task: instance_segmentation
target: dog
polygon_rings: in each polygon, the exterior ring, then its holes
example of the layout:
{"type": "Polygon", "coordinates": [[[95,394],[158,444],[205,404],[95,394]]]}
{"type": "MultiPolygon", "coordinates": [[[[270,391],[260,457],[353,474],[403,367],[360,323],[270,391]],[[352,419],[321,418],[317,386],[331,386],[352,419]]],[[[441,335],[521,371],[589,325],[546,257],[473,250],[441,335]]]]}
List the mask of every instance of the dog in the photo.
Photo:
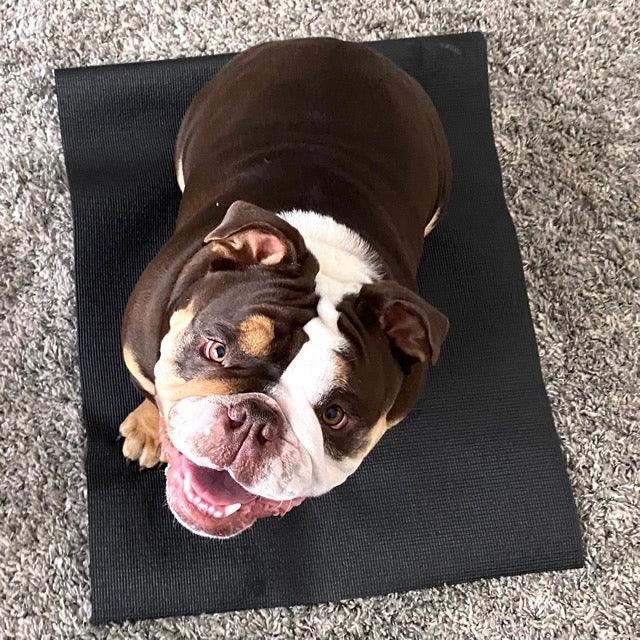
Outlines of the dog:
{"type": "Polygon", "coordinates": [[[122,322],[123,361],[145,399],[122,423],[123,454],[146,468],[166,461],[166,501],[177,520],[197,535],[225,538],[244,531],[260,517],[282,515],[309,497],[320,496],[347,480],[387,430],[401,421],[415,404],[426,370],[438,360],[448,329],[448,318],[416,294],[416,275],[424,238],[433,228],[447,202],[451,180],[450,155],[442,124],[429,97],[416,81],[385,57],[365,46],[322,37],[261,44],[234,57],[193,99],[181,124],[175,146],[176,178],[182,194],[174,233],[144,271],[130,296],[122,322]]]}

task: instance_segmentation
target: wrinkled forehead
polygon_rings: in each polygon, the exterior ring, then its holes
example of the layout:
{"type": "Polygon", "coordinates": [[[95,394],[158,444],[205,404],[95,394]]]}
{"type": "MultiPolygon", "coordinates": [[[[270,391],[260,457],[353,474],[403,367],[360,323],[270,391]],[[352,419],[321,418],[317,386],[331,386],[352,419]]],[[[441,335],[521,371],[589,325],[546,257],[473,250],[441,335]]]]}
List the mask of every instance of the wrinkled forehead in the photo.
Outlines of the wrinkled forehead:
{"type": "Polygon", "coordinates": [[[171,318],[170,329],[162,340],[159,359],[154,369],[157,394],[167,411],[170,404],[191,396],[230,395],[241,393],[267,392],[280,378],[290,361],[295,357],[307,336],[301,327],[284,335],[278,334],[273,318],[254,311],[248,315],[238,314],[239,321],[235,324],[208,317],[206,322],[195,323],[194,311],[191,306],[174,312],[171,318]],[[203,349],[214,342],[221,342],[226,346],[225,365],[219,365],[204,357],[203,349]]]}
{"type": "Polygon", "coordinates": [[[191,289],[185,298],[186,306],[174,312],[161,351],[165,365],[158,370],[174,371],[177,376],[174,387],[178,384],[178,378],[185,381],[225,381],[225,386],[218,384],[214,387],[202,386],[197,392],[201,395],[208,391],[217,394],[263,391],[276,381],[307,338],[302,327],[315,315],[316,300],[303,289],[293,290],[286,283],[249,270],[242,272],[217,273],[207,275],[191,289]],[[225,366],[214,365],[201,355],[208,341],[222,342],[227,348],[225,366]]]}
{"type": "Polygon", "coordinates": [[[237,324],[249,316],[259,314],[269,317],[276,326],[284,330],[295,327],[302,327],[314,316],[317,300],[314,290],[299,279],[276,275],[259,268],[250,268],[242,271],[214,272],[209,274],[191,291],[190,306],[194,309],[194,324],[210,321],[213,318],[223,319],[232,324],[237,324]]]}

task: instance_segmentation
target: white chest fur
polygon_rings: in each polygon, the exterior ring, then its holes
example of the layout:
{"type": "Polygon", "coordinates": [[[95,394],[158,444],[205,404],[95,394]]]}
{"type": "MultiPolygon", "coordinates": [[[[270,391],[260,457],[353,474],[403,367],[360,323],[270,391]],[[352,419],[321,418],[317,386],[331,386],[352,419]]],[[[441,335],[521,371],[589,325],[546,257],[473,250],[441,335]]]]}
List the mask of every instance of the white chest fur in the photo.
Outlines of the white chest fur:
{"type": "Polygon", "coordinates": [[[382,272],[376,255],[364,239],[352,230],[328,216],[309,211],[291,210],[277,215],[297,229],[302,236],[308,249],[317,258],[319,265],[319,271],[316,278],[316,291],[320,297],[324,308],[328,302],[335,308],[346,294],[357,293],[364,284],[380,279],[382,272]]]}

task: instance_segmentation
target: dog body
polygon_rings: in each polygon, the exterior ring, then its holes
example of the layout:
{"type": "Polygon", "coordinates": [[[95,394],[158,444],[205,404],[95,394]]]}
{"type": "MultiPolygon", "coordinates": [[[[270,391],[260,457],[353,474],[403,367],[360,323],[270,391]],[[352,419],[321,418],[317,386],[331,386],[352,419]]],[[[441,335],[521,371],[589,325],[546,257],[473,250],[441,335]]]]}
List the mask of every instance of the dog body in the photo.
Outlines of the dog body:
{"type": "Polygon", "coordinates": [[[422,235],[431,229],[448,198],[451,159],[436,110],[420,85],[388,60],[364,46],[325,38],[263,44],[235,57],[195,97],[182,122],[176,145],[176,176],[183,194],[174,234],[143,273],[130,298],[123,322],[122,338],[125,363],[147,400],[122,423],[126,455],[153,465],[159,435],[167,462],[167,498],[172,511],[182,523],[200,535],[230,536],[248,527],[257,517],[283,513],[307,497],[319,495],[345,481],[389,427],[403,419],[415,402],[427,365],[436,361],[449,324],[444,316],[415,294],[415,276],[422,249],[422,235]]]}

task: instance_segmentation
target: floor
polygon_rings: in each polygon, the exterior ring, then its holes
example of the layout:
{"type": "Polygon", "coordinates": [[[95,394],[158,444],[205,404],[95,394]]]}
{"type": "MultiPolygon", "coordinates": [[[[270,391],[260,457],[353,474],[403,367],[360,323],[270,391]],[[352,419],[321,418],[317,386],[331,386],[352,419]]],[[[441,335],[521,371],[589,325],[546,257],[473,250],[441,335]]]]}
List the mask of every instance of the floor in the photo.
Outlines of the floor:
{"type": "Polygon", "coordinates": [[[638,367],[640,240],[639,187],[640,4],[630,0],[545,2],[541,0],[413,2],[258,0],[200,3],[187,1],[57,0],[45,2],[0,0],[0,293],[0,442],[3,454],[0,487],[0,638],[447,638],[640,638],[640,528],[638,367]],[[507,201],[519,235],[545,379],[579,507],[587,556],[584,570],[493,580],[334,604],[93,627],[89,625],[86,494],[75,331],[71,213],[60,142],[53,79],[54,67],[143,60],[238,50],[267,39],[320,34],[367,40],[480,29],[488,38],[494,124],[507,201]]]}

